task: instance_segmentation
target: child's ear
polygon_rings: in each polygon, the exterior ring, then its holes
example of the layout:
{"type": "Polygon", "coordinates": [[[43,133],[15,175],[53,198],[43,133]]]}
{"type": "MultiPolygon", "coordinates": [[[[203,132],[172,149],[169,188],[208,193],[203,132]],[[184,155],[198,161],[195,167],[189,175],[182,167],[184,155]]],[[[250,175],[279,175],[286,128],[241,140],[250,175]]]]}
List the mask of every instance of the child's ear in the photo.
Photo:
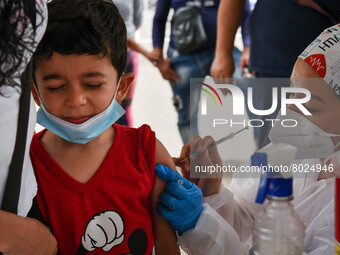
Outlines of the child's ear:
{"type": "Polygon", "coordinates": [[[134,74],[132,73],[127,73],[122,75],[120,83],[116,96],[116,101],[120,103],[125,98],[134,79],[134,74]]]}
{"type": "Polygon", "coordinates": [[[35,86],[34,87],[33,83],[32,81],[31,88],[31,89],[35,103],[39,106],[40,106],[40,102],[35,86]]]}

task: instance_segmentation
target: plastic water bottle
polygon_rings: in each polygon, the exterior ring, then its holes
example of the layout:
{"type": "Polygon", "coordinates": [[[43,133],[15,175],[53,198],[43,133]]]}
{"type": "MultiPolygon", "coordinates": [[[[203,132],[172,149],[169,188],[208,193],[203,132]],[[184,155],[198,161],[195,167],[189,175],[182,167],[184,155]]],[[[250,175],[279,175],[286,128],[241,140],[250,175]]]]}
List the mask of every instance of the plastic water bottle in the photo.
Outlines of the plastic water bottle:
{"type": "MultiPolygon", "coordinates": [[[[266,203],[262,212],[254,222],[253,235],[253,251],[255,255],[299,255],[303,253],[303,248],[305,232],[305,228],[304,224],[294,210],[294,208],[291,202],[293,198],[292,185],[293,180],[292,177],[286,179],[268,172],[262,175],[262,176],[256,202],[262,204],[266,197],[266,203]]],[[[264,153],[255,153],[252,157],[252,165],[263,166],[267,166],[267,155],[264,153]]]]}

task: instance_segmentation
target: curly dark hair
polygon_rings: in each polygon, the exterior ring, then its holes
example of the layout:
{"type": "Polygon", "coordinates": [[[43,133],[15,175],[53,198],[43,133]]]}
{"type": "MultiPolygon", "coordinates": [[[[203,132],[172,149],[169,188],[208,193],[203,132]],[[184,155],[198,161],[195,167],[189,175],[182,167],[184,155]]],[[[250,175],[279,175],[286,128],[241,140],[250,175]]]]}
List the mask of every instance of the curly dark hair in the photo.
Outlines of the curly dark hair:
{"type": "Polygon", "coordinates": [[[36,16],[40,15],[42,22],[44,18],[42,14],[36,8],[35,0],[7,0],[5,1],[1,1],[0,8],[0,36],[0,86],[4,85],[6,80],[8,81],[9,85],[14,86],[20,85],[15,83],[12,76],[18,69],[22,62],[25,52],[29,52],[33,53],[35,46],[35,28],[32,33],[27,33],[27,29],[33,29],[28,27],[28,24],[33,24],[33,27],[37,26],[36,21],[36,16]]]}
{"type": "Polygon", "coordinates": [[[46,31],[33,57],[33,70],[35,70],[37,61],[50,58],[54,52],[64,55],[75,54],[85,54],[103,56],[109,56],[112,64],[117,71],[119,78],[122,74],[125,67],[127,55],[127,48],[126,29],[125,24],[117,8],[111,0],[54,0],[48,3],[48,23],[46,31]]]}

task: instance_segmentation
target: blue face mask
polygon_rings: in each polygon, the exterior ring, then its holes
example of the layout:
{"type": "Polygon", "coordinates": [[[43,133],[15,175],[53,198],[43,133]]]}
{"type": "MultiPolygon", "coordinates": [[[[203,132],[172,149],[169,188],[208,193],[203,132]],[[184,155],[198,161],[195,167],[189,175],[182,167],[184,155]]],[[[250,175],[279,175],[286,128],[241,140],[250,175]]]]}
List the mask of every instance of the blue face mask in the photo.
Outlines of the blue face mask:
{"type": "Polygon", "coordinates": [[[37,113],[37,123],[43,126],[50,131],[54,133],[60,137],[70,142],[82,144],[85,144],[97,137],[101,134],[116,122],[121,116],[125,114],[125,110],[123,108],[115,99],[120,83],[120,79],[119,79],[116,92],[109,106],[102,112],[91,118],[85,122],[80,124],[76,124],[65,121],[49,113],[45,108],[40,100],[41,103],[40,108],[37,113]]]}

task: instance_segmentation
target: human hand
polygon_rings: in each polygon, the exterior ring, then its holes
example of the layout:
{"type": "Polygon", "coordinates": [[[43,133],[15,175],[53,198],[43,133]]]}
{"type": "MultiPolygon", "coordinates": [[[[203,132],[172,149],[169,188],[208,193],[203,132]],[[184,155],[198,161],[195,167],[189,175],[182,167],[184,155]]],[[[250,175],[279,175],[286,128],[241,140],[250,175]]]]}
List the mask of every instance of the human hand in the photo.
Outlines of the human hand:
{"type": "MultiPolygon", "coordinates": [[[[234,67],[234,62],[232,54],[225,54],[227,55],[219,56],[221,55],[216,55],[213,61],[210,71],[212,77],[216,79],[219,78],[231,78],[234,72],[235,66],[234,67]]],[[[219,83],[217,82],[215,81],[215,83],[219,83]]]]}
{"type": "Polygon", "coordinates": [[[247,47],[244,47],[242,54],[240,58],[240,69],[243,70],[244,68],[249,66],[250,51],[250,47],[249,46],[245,46],[247,47]]]}
{"type": "Polygon", "coordinates": [[[181,153],[179,158],[173,158],[176,165],[182,169],[182,173],[185,178],[191,181],[197,185],[201,189],[204,196],[209,196],[218,193],[221,181],[222,175],[221,173],[212,173],[214,174],[207,173],[208,176],[205,176],[201,178],[190,178],[190,167],[201,166],[212,166],[216,167],[216,165],[222,166],[222,161],[219,154],[216,145],[208,149],[208,146],[215,143],[214,139],[209,136],[202,138],[198,136],[193,136],[187,144],[182,147],[181,153]],[[195,157],[193,157],[184,161],[182,160],[189,157],[193,152],[197,152],[200,154],[195,157]]]}
{"type": "Polygon", "coordinates": [[[158,48],[154,48],[152,51],[147,53],[147,58],[156,66],[159,61],[163,60],[163,58],[162,49],[158,48]]]}
{"type": "Polygon", "coordinates": [[[57,254],[57,243],[55,239],[49,230],[43,224],[38,221],[34,219],[28,218],[24,218],[11,213],[0,211],[0,230],[0,251],[5,255],[53,255],[57,254]]]}
{"type": "Polygon", "coordinates": [[[169,81],[172,86],[174,83],[174,81],[178,81],[179,79],[179,77],[177,73],[170,67],[171,59],[169,58],[165,59],[163,59],[157,62],[157,66],[164,79],[169,81]]]}
{"type": "Polygon", "coordinates": [[[202,199],[203,199],[201,190],[193,183],[185,179],[177,172],[166,166],[158,164],[155,169],[156,172],[167,184],[165,191],[161,194],[159,200],[160,202],[157,206],[157,212],[170,223],[173,228],[176,229],[179,235],[195,227],[198,220],[203,209],[202,199]]]}

